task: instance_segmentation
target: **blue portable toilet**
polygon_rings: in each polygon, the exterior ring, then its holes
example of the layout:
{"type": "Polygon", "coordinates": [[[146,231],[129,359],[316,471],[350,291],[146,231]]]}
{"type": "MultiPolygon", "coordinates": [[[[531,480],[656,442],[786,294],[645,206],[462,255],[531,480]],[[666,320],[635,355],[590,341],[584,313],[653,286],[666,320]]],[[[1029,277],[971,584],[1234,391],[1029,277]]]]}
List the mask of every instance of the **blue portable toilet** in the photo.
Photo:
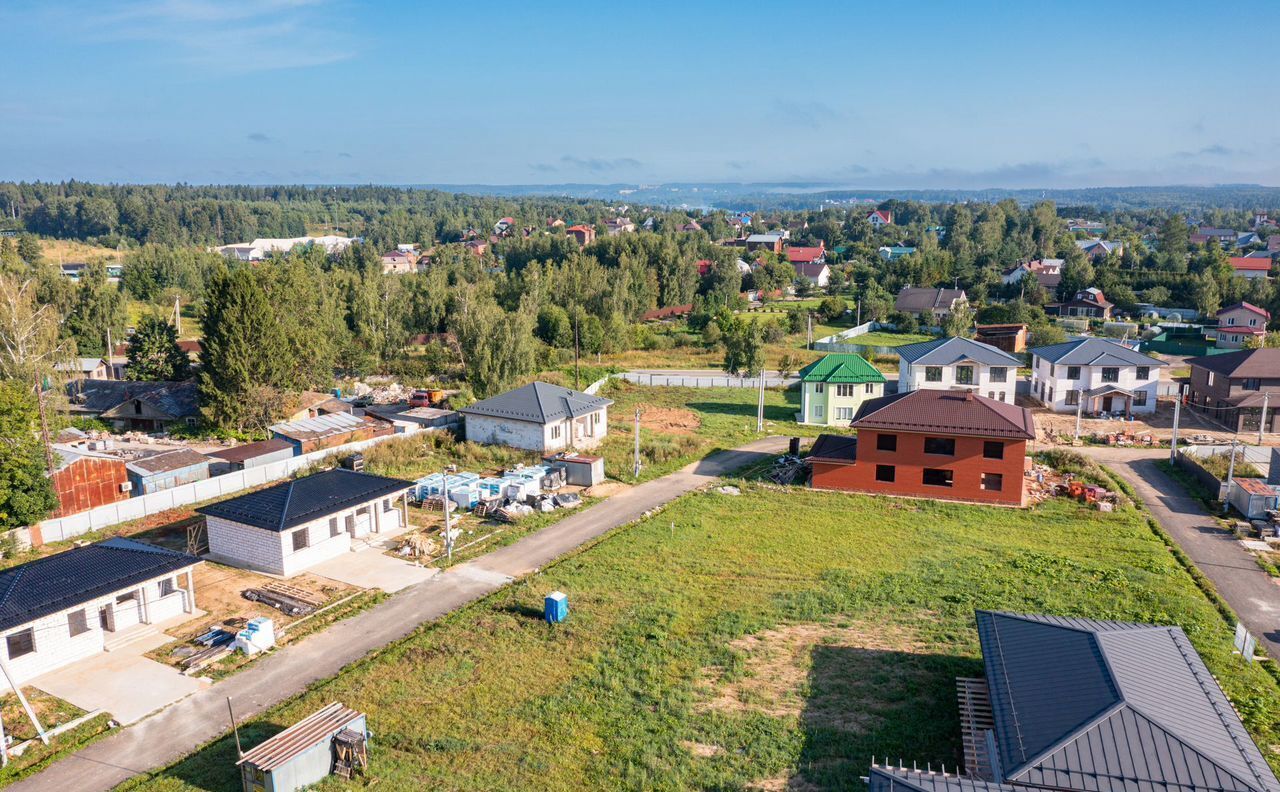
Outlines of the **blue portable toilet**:
{"type": "Polygon", "coordinates": [[[544,602],[544,616],[547,622],[553,624],[562,622],[566,620],[568,615],[568,604],[567,597],[563,592],[555,591],[546,596],[544,602]]]}

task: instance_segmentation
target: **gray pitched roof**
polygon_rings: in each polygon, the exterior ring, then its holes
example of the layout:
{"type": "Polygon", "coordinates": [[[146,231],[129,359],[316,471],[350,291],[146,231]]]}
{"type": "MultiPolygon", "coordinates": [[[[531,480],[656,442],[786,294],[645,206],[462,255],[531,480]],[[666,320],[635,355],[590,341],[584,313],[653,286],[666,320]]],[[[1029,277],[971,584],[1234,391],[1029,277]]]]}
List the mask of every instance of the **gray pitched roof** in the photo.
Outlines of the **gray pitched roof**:
{"type": "Polygon", "coordinates": [[[895,310],[914,314],[933,309],[951,310],[954,301],[967,299],[964,290],[960,289],[912,287],[905,287],[898,294],[895,301],[895,310]]]}
{"type": "Polygon", "coordinates": [[[1128,623],[979,611],[977,617],[995,726],[997,751],[1005,782],[1104,792],[1167,792],[1171,790],[1211,789],[1238,792],[1278,792],[1280,785],[1217,684],[1180,628],[1128,623]]]}
{"type": "Polygon", "coordinates": [[[67,386],[71,404],[78,410],[96,413],[105,413],[133,399],[140,399],[171,418],[182,418],[199,415],[198,387],[194,381],[175,382],[157,381],[153,382],[86,379],[71,383],[67,386]]]}
{"type": "Polygon", "coordinates": [[[544,424],[588,414],[612,404],[611,400],[543,382],[535,382],[530,384],[471,405],[460,410],[462,414],[502,418],[544,424]]]}
{"type": "Polygon", "coordinates": [[[908,363],[924,365],[949,365],[965,360],[970,360],[982,364],[1000,366],[1017,366],[1021,363],[1019,359],[991,345],[961,337],[951,337],[901,346],[896,349],[901,360],[908,363]]]}
{"type": "Polygon", "coordinates": [[[1086,337],[1058,344],[1030,349],[1030,353],[1057,365],[1094,365],[1141,366],[1164,367],[1166,363],[1158,359],[1133,350],[1112,340],[1093,337],[1086,337]]]}

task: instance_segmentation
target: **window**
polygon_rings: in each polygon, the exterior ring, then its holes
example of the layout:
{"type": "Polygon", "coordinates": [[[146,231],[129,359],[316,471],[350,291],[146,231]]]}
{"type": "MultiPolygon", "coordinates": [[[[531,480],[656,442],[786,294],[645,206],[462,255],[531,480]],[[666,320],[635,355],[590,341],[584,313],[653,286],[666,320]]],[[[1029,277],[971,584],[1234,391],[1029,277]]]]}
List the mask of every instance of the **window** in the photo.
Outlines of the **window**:
{"type": "Polygon", "coordinates": [[[1119,367],[1103,367],[1101,370],[1101,382],[1114,383],[1119,381],[1119,367]]]}
{"type": "Polygon", "coordinates": [[[924,468],[922,472],[922,483],[925,485],[951,488],[953,482],[953,470],[924,468]]]}
{"type": "Polygon", "coordinates": [[[1146,390],[1139,389],[1134,392],[1134,398],[1133,402],[1134,406],[1143,406],[1147,405],[1148,393],[1146,390]]]}
{"type": "Polygon", "coordinates": [[[142,414],[143,410],[142,409],[142,404],[140,400],[134,400],[134,410],[135,414],[142,414]]]}
{"type": "Polygon", "coordinates": [[[878,481],[891,483],[895,481],[896,469],[894,465],[877,465],[875,471],[875,479],[878,481]]]}
{"type": "Polygon", "coordinates": [[[1227,325],[1234,325],[1235,323],[1235,317],[1228,317],[1227,321],[1227,325]]]}
{"type": "Polygon", "coordinates": [[[11,660],[35,652],[33,627],[17,632],[11,634],[6,637],[6,641],[8,657],[11,660]]]}
{"type": "Polygon", "coordinates": [[[989,491],[1001,491],[1003,484],[1003,475],[998,473],[983,473],[981,479],[981,489],[989,491]]]}
{"type": "Polygon", "coordinates": [[[68,619],[69,633],[71,637],[77,636],[89,631],[88,619],[86,610],[82,609],[68,613],[68,619]]]}
{"type": "Polygon", "coordinates": [[[1007,382],[1008,368],[1006,367],[991,367],[989,370],[989,381],[994,382],[1007,382]]]}
{"type": "Polygon", "coordinates": [[[293,532],[292,537],[292,545],[295,552],[305,549],[309,546],[309,539],[306,527],[293,532]]]}
{"type": "Polygon", "coordinates": [[[1081,366],[1068,366],[1066,378],[1072,380],[1079,379],[1081,374],[1081,366]]]}
{"type": "Polygon", "coordinates": [[[852,420],[854,411],[852,407],[836,407],[834,410],[834,418],[837,420],[852,420]]]}
{"type": "MultiPolygon", "coordinates": [[[[857,385],[852,383],[848,384],[837,384],[837,396],[846,397],[854,397],[857,393],[857,385]]],[[[869,382],[865,387],[866,392],[870,392],[871,388],[871,384],[869,382]]]]}
{"type": "Polygon", "coordinates": [[[159,581],[159,588],[160,596],[163,597],[175,593],[176,589],[175,583],[175,579],[170,576],[159,581]]]}
{"type": "Polygon", "coordinates": [[[956,382],[959,384],[973,384],[974,380],[974,366],[956,366],[956,382]]]}
{"type": "Polygon", "coordinates": [[[115,600],[116,604],[124,604],[136,600],[136,592],[131,591],[127,593],[117,596],[115,600]]]}
{"type": "Polygon", "coordinates": [[[355,527],[355,518],[354,514],[348,514],[345,518],[345,524],[346,530],[354,535],[355,527]]]}
{"type": "Polygon", "coordinates": [[[1242,389],[1254,391],[1260,390],[1261,386],[1261,382],[1260,378],[1245,378],[1242,385],[1242,389]]]}
{"type": "Polygon", "coordinates": [[[1139,366],[1136,370],[1136,379],[1141,380],[1146,380],[1150,378],[1150,367],[1146,366],[1139,366]]]}
{"type": "Polygon", "coordinates": [[[1005,444],[1001,441],[984,441],[983,452],[983,458],[999,460],[1004,459],[1004,450],[1005,444]]]}
{"type": "Polygon", "coordinates": [[[869,382],[864,385],[864,392],[870,394],[874,392],[874,384],[869,382]]]}
{"type": "Polygon", "coordinates": [[[823,405],[817,404],[813,406],[812,411],[813,418],[818,419],[823,419],[825,415],[825,406],[823,405]]]}
{"type": "Polygon", "coordinates": [[[1258,325],[1258,319],[1256,318],[1250,318],[1248,322],[1249,326],[1254,327],[1258,325]]]}
{"type": "Polygon", "coordinates": [[[1051,377],[1056,376],[1056,364],[1051,363],[1049,373],[1051,377]]]}
{"type": "Polygon", "coordinates": [[[955,452],[955,440],[950,438],[926,437],[924,440],[924,453],[928,454],[954,456],[955,452]]]}
{"type": "Polygon", "coordinates": [[[824,393],[824,389],[825,383],[817,382],[814,387],[815,393],[824,393]]]}
{"type": "Polygon", "coordinates": [[[877,435],[877,450],[882,451],[895,452],[897,449],[897,436],[893,434],[886,434],[882,433],[877,435]]]}
{"type": "Polygon", "coordinates": [[[561,428],[559,424],[551,425],[550,432],[550,436],[552,440],[561,438],[561,428]]]}
{"type": "Polygon", "coordinates": [[[329,519],[329,533],[330,537],[337,537],[340,533],[339,521],[337,517],[334,517],[329,519]]]}
{"type": "Polygon", "coordinates": [[[925,366],[925,382],[941,382],[942,378],[942,370],[940,366],[925,366]]]}
{"type": "Polygon", "coordinates": [[[1211,372],[1207,372],[1207,385],[1212,386],[1214,383],[1214,372],[1210,371],[1211,372]]]}
{"type": "Polygon", "coordinates": [[[1075,406],[1079,404],[1080,398],[1080,390],[1072,389],[1067,391],[1065,398],[1065,404],[1069,406],[1075,406]]]}
{"type": "Polygon", "coordinates": [[[999,393],[999,400],[1001,401],[1005,401],[1007,392],[1006,391],[1002,391],[1000,392],[999,393]]]}

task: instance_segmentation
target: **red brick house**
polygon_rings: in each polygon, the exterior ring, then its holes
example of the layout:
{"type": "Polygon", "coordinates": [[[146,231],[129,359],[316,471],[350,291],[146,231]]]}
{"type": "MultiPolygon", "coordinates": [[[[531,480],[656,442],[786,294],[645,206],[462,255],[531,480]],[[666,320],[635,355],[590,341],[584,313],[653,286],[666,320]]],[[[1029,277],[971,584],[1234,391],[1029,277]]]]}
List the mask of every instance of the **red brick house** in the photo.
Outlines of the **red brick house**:
{"type": "Polygon", "coordinates": [[[580,245],[585,246],[594,242],[596,234],[594,227],[587,225],[575,225],[566,228],[566,234],[574,238],[580,245]]]}
{"type": "Polygon", "coordinates": [[[865,401],[850,426],[858,431],[857,437],[821,435],[809,454],[813,488],[1016,506],[1026,506],[1025,467],[1028,441],[1035,440],[1035,427],[1030,410],[967,392],[932,390],[918,390],[865,401]]]}

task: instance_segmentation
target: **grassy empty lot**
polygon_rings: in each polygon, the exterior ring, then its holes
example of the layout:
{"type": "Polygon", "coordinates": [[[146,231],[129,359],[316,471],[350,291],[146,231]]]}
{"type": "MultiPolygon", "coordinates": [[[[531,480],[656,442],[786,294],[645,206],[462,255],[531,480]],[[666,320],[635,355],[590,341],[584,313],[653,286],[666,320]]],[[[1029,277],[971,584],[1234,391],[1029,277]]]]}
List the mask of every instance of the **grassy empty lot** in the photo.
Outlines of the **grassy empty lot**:
{"type": "MultiPolygon", "coordinates": [[[[370,779],[318,785],[321,790],[364,788],[375,778],[379,789],[556,790],[619,789],[858,789],[871,754],[955,765],[961,757],[953,678],[981,673],[973,609],[992,608],[1179,624],[1183,626],[1273,762],[1278,686],[1265,671],[1232,658],[1226,624],[1138,513],[1128,508],[1106,515],[1059,498],[1032,512],[744,485],[742,494],[697,493],[514,586],[432,625],[241,728],[247,748],[333,699],[367,711],[374,734],[370,779]],[[539,620],[542,596],[555,588],[569,593],[571,621],[553,629],[539,620]]],[[[150,790],[238,790],[234,745],[229,736],[130,788],[150,790]]]]}
{"type": "Polygon", "coordinates": [[[800,406],[799,390],[766,389],[765,394],[765,435],[756,432],[758,390],[751,388],[686,388],[637,385],[621,380],[612,380],[600,394],[615,400],[609,411],[609,432],[600,450],[606,461],[607,474],[622,481],[633,482],[634,417],[637,406],[641,411],[641,455],[643,467],[639,480],[644,481],[669,473],[715,450],[732,448],[767,435],[793,435],[812,436],[831,429],[801,426],[794,418],[800,406]]]}

